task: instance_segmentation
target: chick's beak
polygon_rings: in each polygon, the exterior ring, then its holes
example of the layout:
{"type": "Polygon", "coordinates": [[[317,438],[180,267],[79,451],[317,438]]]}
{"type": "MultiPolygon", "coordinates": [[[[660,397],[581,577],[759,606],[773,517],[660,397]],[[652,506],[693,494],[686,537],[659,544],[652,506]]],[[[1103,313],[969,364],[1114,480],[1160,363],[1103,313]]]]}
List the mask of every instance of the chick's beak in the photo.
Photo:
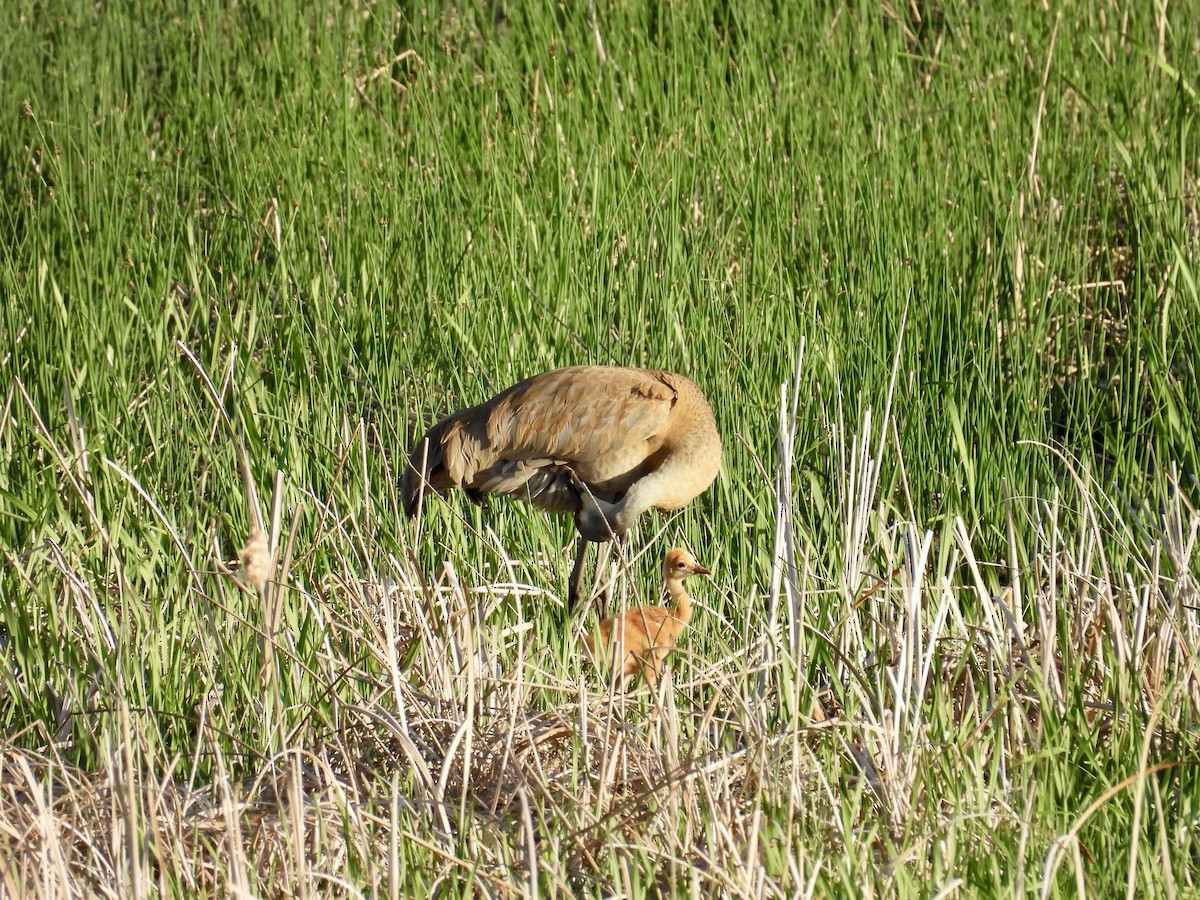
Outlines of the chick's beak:
{"type": "Polygon", "coordinates": [[[696,575],[712,575],[711,571],[697,564],[691,567],[691,574],[696,575]]]}

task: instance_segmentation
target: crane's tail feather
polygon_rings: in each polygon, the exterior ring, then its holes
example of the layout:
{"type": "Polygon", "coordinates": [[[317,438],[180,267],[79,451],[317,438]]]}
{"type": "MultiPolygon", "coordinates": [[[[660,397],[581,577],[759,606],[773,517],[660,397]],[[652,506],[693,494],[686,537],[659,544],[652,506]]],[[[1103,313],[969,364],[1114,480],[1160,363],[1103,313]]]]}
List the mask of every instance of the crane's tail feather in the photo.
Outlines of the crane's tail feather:
{"type": "Polygon", "coordinates": [[[410,453],[405,473],[401,480],[400,493],[406,514],[410,517],[414,516],[425,492],[431,489],[439,493],[449,488],[476,488],[473,483],[483,452],[478,439],[471,433],[470,422],[464,419],[464,412],[443,419],[430,428],[422,440],[417,443],[410,453]]]}
{"type": "Polygon", "coordinates": [[[429,484],[428,473],[432,470],[431,445],[427,436],[414,449],[407,459],[404,472],[400,481],[400,498],[405,514],[410,518],[416,515],[422,497],[429,484]]]}
{"type": "Polygon", "coordinates": [[[407,516],[414,517],[424,494],[430,490],[439,492],[455,484],[452,472],[448,472],[447,445],[448,432],[452,429],[453,421],[452,417],[443,420],[430,428],[424,438],[415,445],[409,455],[400,484],[400,498],[407,516]]]}

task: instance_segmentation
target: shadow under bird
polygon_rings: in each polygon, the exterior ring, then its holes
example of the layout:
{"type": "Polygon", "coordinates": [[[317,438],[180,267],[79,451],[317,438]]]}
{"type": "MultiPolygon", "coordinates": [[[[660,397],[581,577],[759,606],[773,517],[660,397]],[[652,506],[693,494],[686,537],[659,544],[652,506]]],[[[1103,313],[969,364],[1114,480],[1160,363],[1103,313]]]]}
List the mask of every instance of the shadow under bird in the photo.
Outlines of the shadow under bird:
{"type": "MultiPolygon", "coordinates": [[[[692,618],[692,601],[683,584],[683,580],[694,575],[710,575],[709,570],[703,567],[685,550],[676,548],[668,552],[663,561],[663,576],[671,607],[643,606],[631,609],[622,616],[605,619],[599,626],[599,644],[603,649],[603,659],[618,669],[618,678],[623,688],[630,679],[640,673],[652,688],[656,686],[663,662],[674,649],[679,636],[692,618]]],[[[596,648],[597,642],[591,634],[583,637],[589,656],[594,660],[602,659],[596,648]]]]}
{"type": "Polygon", "coordinates": [[[456,412],[434,425],[413,448],[399,489],[407,515],[415,515],[427,490],[461,489],[477,503],[490,494],[507,495],[529,502],[547,512],[572,514],[579,537],[569,588],[572,609],[583,599],[583,571],[588,542],[606,542],[625,534],[641,514],[652,508],[667,511],[680,509],[710,486],[720,469],[721,443],[709,404],[698,387],[685,376],[665,371],[606,366],[580,366],[558,369],[528,378],[481,404],[456,412]]]}

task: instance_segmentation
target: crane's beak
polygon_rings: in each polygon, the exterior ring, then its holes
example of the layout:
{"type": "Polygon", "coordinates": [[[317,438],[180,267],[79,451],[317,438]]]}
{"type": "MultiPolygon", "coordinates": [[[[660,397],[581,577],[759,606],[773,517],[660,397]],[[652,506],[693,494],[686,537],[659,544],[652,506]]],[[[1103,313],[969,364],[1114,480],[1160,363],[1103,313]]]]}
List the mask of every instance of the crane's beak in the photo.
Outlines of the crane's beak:
{"type": "Polygon", "coordinates": [[[691,574],[696,575],[712,575],[711,571],[697,564],[691,567],[691,574]]]}

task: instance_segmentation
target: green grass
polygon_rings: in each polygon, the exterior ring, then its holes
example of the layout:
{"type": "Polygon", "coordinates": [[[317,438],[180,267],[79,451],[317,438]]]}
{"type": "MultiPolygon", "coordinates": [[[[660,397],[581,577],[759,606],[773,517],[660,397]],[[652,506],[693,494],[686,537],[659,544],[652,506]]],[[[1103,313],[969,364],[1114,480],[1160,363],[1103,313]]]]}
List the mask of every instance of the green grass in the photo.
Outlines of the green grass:
{"type": "Polygon", "coordinates": [[[1200,22],[1185,6],[916,4],[600,3],[587,7],[282,4],[15,3],[0,27],[0,375],[0,842],[5,890],[297,894],[645,893],[931,896],[942,890],[976,894],[1192,896],[1200,887],[1196,505],[1200,490],[1200,204],[1200,22]],[[621,599],[654,600],[660,553],[679,541],[714,571],[655,724],[645,692],[615,699],[579,656],[564,608],[571,524],[508,502],[434,504],[418,531],[399,514],[395,488],[405,449],[433,418],[544,369],[589,361],[681,370],[709,393],[726,448],[718,483],[678,518],[648,517],[628,547],[647,551],[618,582],[621,599]],[[258,592],[232,574],[256,515],[278,530],[278,586],[258,592]],[[791,547],[796,564],[772,596],[776,546],[791,547]],[[779,386],[799,387],[781,443],[779,386]]]}

